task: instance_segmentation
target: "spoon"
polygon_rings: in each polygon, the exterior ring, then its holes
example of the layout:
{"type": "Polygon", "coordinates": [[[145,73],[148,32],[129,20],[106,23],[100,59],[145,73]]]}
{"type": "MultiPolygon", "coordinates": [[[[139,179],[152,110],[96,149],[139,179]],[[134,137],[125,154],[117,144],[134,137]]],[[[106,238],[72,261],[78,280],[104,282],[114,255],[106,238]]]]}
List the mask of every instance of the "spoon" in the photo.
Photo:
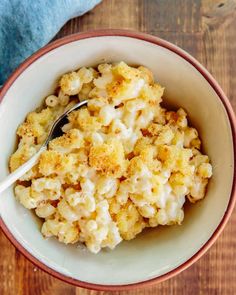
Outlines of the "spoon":
{"type": "Polygon", "coordinates": [[[73,107],[66,111],[56,119],[52,125],[46,140],[40,148],[35,155],[34,155],[26,162],[21,166],[7,176],[4,180],[0,182],[0,193],[2,192],[10,186],[17,180],[21,177],[35,165],[38,161],[40,156],[47,148],[50,141],[55,138],[61,135],[61,131],[60,127],[62,126],[62,123],[66,118],[68,114],[77,109],[78,109],[87,104],[88,100],[85,100],[74,105],[73,107]]]}

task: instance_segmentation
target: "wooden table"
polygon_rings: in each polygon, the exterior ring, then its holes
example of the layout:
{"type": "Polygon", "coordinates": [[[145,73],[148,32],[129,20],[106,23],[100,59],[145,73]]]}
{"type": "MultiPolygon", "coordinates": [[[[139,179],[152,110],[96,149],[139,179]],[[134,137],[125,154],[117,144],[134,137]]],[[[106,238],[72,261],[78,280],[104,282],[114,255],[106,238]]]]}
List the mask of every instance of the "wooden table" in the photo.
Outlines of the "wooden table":
{"type": "MultiPolygon", "coordinates": [[[[183,48],[199,60],[213,75],[219,82],[231,101],[236,112],[236,0],[122,0],[105,0],[92,11],[80,18],[73,19],[64,26],[58,34],[57,38],[76,32],[102,28],[120,28],[133,29],[153,34],[176,44],[183,48]]],[[[122,294],[137,295],[141,294],[150,295],[158,294],[163,295],[201,295],[230,295],[236,294],[236,215],[234,210],[233,216],[218,240],[206,255],[191,267],[177,276],[167,281],[152,287],[126,292],[114,292],[115,295],[122,294]]],[[[99,294],[108,295],[110,292],[103,292],[91,291],[71,286],[56,279],[41,271],[23,257],[10,243],[0,231],[0,295],[22,294],[39,295],[43,294],[52,295],[94,295],[99,294]]]]}

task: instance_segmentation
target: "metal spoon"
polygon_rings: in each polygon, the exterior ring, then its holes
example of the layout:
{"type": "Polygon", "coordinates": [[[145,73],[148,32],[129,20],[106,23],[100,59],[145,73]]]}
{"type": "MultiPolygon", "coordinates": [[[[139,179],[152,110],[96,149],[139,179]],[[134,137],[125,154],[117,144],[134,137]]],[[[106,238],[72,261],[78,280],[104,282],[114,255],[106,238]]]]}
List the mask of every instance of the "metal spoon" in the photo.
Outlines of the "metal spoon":
{"type": "Polygon", "coordinates": [[[55,138],[61,135],[61,128],[63,120],[65,120],[68,114],[77,109],[78,109],[87,104],[87,100],[78,103],[58,117],[52,125],[47,138],[37,153],[21,166],[7,176],[4,180],[0,182],[0,193],[2,192],[10,186],[17,180],[21,177],[28,171],[37,163],[42,152],[46,150],[50,141],[55,138]]]}

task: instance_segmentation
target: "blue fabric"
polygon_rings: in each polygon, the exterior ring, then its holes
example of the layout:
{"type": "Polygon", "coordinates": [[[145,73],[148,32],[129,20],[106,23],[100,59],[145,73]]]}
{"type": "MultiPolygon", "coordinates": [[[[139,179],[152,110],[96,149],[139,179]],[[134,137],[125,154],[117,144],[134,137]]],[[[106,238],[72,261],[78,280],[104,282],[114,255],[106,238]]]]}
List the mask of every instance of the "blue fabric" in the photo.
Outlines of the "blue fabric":
{"type": "Polygon", "coordinates": [[[101,1],[102,0],[0,0],[0,86],[4,82],[14,69],[25,59],[38,49],[48,43],[64,24],[71,18],[79,16],[85,13],[101,1]]]}

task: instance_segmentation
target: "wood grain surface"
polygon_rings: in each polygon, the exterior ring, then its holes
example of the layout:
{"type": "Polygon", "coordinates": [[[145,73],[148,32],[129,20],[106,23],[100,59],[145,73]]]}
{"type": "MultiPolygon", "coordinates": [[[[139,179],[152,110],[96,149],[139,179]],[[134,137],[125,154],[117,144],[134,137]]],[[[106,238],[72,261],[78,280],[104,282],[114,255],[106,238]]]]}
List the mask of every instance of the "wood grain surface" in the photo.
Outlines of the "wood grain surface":
{"type": "MultiPolygon", "coordinates": [[[[82,17],[69,21],[61,30],[55,38],[59,38],[75,32],[104,28],[121,28],[132,29],[153,34],[174,43],[183,48],[199,60],[213,75],[218,81],[229,98],[236,112],[236,0],[122,0],[105,0],[93,10],[82,17]]],[[[165,295],[195,295],[199,294],[204,295],[231,295],[236,294],[236,212],[234,211],[230,221],[218,240],[206,255],[191,267],[176,277],[152,287],[126,292],[115,292],[112,294],[145,295],[152,295],[156,294],[165,295]]],[[[0,295],[47,295],[96,295],[100,294],[108,295],[113,292],[103,292],[91,291],[71,286],[52,277],[37,268],[23,257],[10,243],[0,231],[0,295]]]]}

